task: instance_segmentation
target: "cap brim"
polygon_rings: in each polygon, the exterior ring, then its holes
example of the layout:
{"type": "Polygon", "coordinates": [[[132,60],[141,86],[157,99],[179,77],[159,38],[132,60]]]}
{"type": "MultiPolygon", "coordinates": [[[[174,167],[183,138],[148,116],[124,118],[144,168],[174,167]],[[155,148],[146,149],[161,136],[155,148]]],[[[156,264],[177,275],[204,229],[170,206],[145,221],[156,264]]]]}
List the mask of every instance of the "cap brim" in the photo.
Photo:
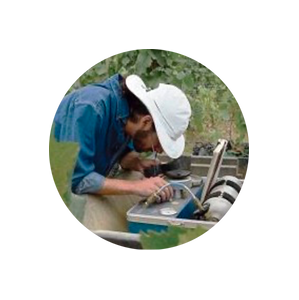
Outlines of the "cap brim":
{"type": "Polygon", "coordinates": [[[159,111],[156,107],[153,101],[149,96],[146,90],[146,86],[139,76],[133,75],[129,75],[126,80],[126,84],[129,90],[138,97],[141,102],[146,106],[153,119],[155,126],[157,135],[160,143],[165,153],[170,157],[174,159],[180,157],[183,153],[185,146],[185,139],[183,134],[178,139],[174,140],[168,135],[165,129],[165,124],[163,124],[164,121],[159,111]]]}
{"type": "Polygon", "coordinates": [[[165,132],[165,127],[161,124],[159,119],[154,117],[152,116],[153,117],[157,135],[159,139],[161,145],[165,153],[170,157],[174,159],[180,157],[183,153],[185,146],[185,140],[184,135],[181,135],[178,139],[174,140],[165,132]]]}

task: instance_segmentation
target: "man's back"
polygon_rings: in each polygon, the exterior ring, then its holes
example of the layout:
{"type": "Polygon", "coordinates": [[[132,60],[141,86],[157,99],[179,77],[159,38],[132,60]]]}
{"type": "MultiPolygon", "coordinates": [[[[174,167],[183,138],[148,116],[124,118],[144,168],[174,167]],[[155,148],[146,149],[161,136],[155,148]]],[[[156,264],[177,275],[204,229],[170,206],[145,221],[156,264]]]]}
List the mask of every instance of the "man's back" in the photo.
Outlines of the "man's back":
{"type": "Polygon", "coordinates": [[[65,96],[60,105],[54,118],[55,126],[55,138],[59,141],[73,141],[79,143],[80,149],[77,162],[72,179],[72,189],[78,193],[93,192],[97,191],[102,185],[104,177],[108,172],[121,154],[117,150],[127,143],[123,129],[129,115],[129,111],[127,102],[122,96],[120,81],[122,79],[120,75],[115,75],[104,82],[87,86],[77,90],[65,96]]]}

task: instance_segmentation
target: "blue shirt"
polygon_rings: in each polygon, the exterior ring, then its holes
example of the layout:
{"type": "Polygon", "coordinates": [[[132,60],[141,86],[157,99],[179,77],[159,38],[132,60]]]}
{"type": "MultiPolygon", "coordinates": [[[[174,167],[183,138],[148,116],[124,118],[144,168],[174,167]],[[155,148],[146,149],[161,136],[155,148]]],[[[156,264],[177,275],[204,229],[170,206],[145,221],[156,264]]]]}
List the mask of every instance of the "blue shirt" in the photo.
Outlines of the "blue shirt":
{"type": "Polygon", "coordinates": [[[77,194],[89,193],[93,193],[100,190],[103,185],[105,178],[115,163],[119,161],[124,154],[133,150],[130,142],[130,138],[125,136],[124,127],[129,115],[129,109],[127,101],[123,96],[120,82],[122,79],[121,75],[117,74],[103,82],[92,84],[72,92],[64,97],[57,111],[54,119],[55,125],[55,138],[59,141],[69,141],[78,142],[80,146],[77,162],[72,177],[72,191],[77,194]]]}

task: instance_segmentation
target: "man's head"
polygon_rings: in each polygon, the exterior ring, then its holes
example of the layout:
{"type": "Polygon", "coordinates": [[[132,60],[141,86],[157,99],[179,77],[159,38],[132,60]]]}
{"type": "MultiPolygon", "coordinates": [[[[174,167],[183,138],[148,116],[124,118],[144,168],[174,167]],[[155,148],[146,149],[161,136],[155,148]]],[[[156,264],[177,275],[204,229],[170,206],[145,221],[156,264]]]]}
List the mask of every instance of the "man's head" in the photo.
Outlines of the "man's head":
{"type": "Polygon", "coordinates": [[[129,119],[126,125],[125,130],[132,138],[135,150],[138,152],[156,151],[154,152],[162,153],[163,149],[160,143],[156,132],[154,123],[153,119],[145,105],[126,87],[125,80],[122,83],[123,93],[128,102],[129,108],[129,119]]]}
{"type": "Polygon", "coordinates": [[[151,151],[152,149],[160,153],[164,150],[169,157],[176,158],[182,155],[185,144],[183,133],[187,128],[191,114],[191,109],[188,100],[183,92],[176,87],[171,85],[161,84],[155,89],[149,91],[141,79],[135,75],[131,75],[126,78],[123,84],[124,95],[128,102],[130,110],[129,120],[126,126],[126,132],[132,136],[134,145],[137,151],[151,151]]]}

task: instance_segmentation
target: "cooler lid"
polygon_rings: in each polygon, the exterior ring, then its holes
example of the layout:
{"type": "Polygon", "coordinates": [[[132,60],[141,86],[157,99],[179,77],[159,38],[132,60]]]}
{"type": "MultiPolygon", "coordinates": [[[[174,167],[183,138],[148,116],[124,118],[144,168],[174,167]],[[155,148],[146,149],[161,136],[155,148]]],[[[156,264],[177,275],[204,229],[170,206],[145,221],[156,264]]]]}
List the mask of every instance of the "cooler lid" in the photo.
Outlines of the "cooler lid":
{"type": "Polygon", "coordinates": [[[219,139],[216,147],[213,152],[213,155],[211,163],[208,172],[207,177],[202,194],[201,198],[201,202],[204,202],[208,193],[209,193],[211,186],[213,186],[216,181],[217,180],[220,169],[225,151],[227,146],[227,140],[221,139],[219,139]]]}

